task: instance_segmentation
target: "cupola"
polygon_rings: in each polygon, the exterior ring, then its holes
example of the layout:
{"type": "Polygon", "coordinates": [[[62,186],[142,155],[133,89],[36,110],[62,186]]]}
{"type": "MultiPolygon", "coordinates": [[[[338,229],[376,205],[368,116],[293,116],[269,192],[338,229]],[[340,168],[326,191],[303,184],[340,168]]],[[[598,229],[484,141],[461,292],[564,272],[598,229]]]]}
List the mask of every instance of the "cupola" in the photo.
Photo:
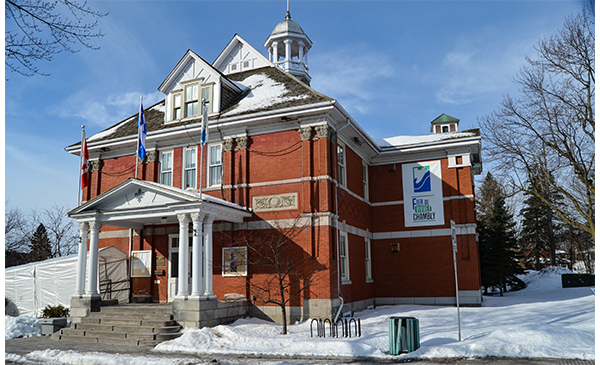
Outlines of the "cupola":
{"type": "Polygon", "coordinates": [[[285,20],[276,25],[273,31],[266,41],[264,45],[269,54],[269,60],[278,67],[287,72],[297,77],[305,83],[310,85],[311,78],[308,72],[308,63],[307,54],[312,46],[312,42],[297,22],[292,21],[288,4],[285,20]]]}
{"type": "Polygon", "coordinates": [[[431,127],[429,131],[435,134],[442,133],[453,132],[458,130],[458,124],[460,120],[446,114],[442,114],[431,122],[431,127]]]}

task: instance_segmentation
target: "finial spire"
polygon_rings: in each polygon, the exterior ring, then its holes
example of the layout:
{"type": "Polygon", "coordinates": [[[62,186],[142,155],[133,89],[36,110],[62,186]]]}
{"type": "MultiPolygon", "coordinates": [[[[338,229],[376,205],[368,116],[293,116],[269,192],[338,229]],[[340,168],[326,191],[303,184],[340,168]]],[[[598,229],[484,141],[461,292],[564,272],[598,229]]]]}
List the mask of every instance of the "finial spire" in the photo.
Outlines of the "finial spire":
{"type": "Polygon", "coordinates": [[[286,20],[291,20],[291,15],[289,9],[289,0],[287,0],[287,5],[286,18],[285,16],[286,20]]]}

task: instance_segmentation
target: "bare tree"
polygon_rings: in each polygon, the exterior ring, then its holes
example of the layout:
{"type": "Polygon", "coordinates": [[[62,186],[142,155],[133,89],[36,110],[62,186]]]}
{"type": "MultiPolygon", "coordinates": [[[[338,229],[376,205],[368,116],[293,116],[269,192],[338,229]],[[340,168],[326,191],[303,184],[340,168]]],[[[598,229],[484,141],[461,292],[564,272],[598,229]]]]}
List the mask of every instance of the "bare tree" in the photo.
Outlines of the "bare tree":
{"type": "Polygon", "coordinates": [[[25,76],[31,76],[35,74],[48,75],[40,71],[36,64],[40,60],[50,61],[57,54],[63,51],[74,53],[79,51],[78,46],[82,45],[88,48],[95,49],[100,49],[92,45],[91,41],[103,35],[97,28],[99,18],[108,15],[93,10],[87,6],[87,1],[82,4],[75,1],[67,0],[5,0],[5,65],[12,71],[25,76]]]}
{"type": "Polygon", "coordinates": [[[243,231],[242,236],[235,239],[236,243],[247,247],[248,251],[246,260],[248,264],[250,277],[248,281],[252,292],[261,303],[278,305],[281,310],[283,330],[283,335],[287,334],[287,305],[294,302],[309,290],[315,275],[324,270],[326,266],[306,252],[296,241],[308,226],[301,226],[298,218],[291,224],[277,224],[271,229],[267,230],[243,231]]]}
{"type": "Polygon", "coordinates": [[[526,58],[527,65],[522,68],[515,80],[521,87],[521,95],[518,99],[506,95],[498,111],[479,119],[484,139],[487,143],[487,159],[492,162],[501,174],[509,177],[513,192],[527,193],[537,197],[552,209],[562,220],[587,232],[594,237],[595,157],[595,60],[594,13],[586,8],[579,14],[567,17],[563,27],[556,36],[541,38],[536,47],[537,58],[526,58]],[[547,190],[556,191],[565,198],[563,207],[549,200],[541,186],[547,190]],[[537,184],[528,184],[535,180],[537,184]]]}
{"type": "Polygon", "coordinates": [[[24,214],[17,208],[8,208],[8,203],[6,203],[5,220],[5,258],[13,265],[17,265],[29,262],[35,261],[35,257],[29,254],[31,250],[30,246],[32,241],[40,241],[39,237],[40,233],[35,231],[43,224],[46,234],[48,243],[51,247],[49,257],[59,257],[75,253],[78,245],[79,237],[74,222],[66,217],[67,207],[56,204],[50,208],[46,209],[41,213],[33,208],[29,214],[24,214]]]}
{"type": "Polygon", "coordinates": [[[52,257],[59,257],[72,254],[77,251],[79,237],[75,228],[73,220],[66,217],[66,213],[70,210],[67,207],[55,204],[50,208],[44,210],[44,216],[43,220],[52,246],[52,257]]]}

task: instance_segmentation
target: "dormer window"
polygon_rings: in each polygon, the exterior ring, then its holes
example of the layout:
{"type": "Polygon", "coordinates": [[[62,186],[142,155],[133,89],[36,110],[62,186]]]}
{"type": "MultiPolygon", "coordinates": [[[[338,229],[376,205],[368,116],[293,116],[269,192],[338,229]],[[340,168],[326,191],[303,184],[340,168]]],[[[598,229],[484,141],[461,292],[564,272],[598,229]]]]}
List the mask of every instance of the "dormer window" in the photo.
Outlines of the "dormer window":
{"type": "Polygon", "coordinates": [[[171,91],[171,120],[176,121],[185,118],[197,117],[202,115],[202,110],[200,106],[203,100],[206,100],[205,104],[208,109],[209,115],[212,111],[212,89],[214,84],[202,84],[203,79],[195,79],[197,80],[181,83],[182,89],[171,91]]]}

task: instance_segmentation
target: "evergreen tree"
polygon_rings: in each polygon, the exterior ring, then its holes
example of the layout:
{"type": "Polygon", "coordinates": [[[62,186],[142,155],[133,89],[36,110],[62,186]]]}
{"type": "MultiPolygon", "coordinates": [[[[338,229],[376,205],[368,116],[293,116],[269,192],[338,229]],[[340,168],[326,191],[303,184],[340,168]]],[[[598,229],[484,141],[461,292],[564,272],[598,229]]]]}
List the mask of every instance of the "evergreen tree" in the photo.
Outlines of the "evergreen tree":
{"type": "MultiPolygon", "coordinates": [[[[522,227],[520,240],[521,250],[525,258],[526,266],[533,266],[537,271],[542,268],[539,259],[545,252],[549,257],[551,266],[556,266],[556,255],[557,245],[560,238],[565,227],[565,223],[559,219],[557,214],[537,195],[526,193],[525,207],[519,212],[523,222],[522,227]]],[[[556,191],[550,191],[548,186],[545,187],[540,184],[536,187],[531,187],[530,190],[536,190],[542,193],[545,199],[555,205],[560,207],[562,198],[556,191]]],[[[531,182],[530,185],[536,184],[536,182],[531,182]]]]}
{"type": "Polygon", "coordinates": [[[40,261],[45,260],[52,257],[52,248],[45,226],[42,224],[40,224],[33,235],[31,239],[30,248],[30,257],[32,262],[40,261]]]}
{"type": "Polygon", "coordinates": [[[516,275],[524,272],[518,263],[517,236],[515,228],[516,224],[506,206],[505,196],[500,185],[489,172],[480,189],[480,198],[477,202],[478,208],[478,222],[481,274],[482,284],[487,292],[488,288],[499,288],[501,295],[509,288],[520,289],[526,286],[516,275]]]}

